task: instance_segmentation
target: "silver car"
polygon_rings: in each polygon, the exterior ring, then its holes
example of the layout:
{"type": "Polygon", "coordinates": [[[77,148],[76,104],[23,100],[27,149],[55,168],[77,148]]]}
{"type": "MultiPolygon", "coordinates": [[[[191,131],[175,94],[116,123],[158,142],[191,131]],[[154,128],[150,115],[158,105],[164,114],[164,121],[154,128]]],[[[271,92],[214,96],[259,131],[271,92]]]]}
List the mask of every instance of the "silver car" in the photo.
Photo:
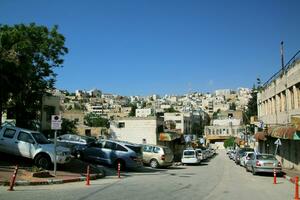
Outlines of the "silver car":
{"type": "Polygon", "coordinates": [[[169,148],[165,146],[151,145],[143,145],[143,163],[148,164],[153,168],[164,167],[168,167],[172,165],[174,156],[172,152],[169,148]]]}
{"type": "Polygon", "coordinates": [[[248,160],[245,164],[246,171],[250,171],[255,175],[260,172],[262,172],[273,173],[275,168],[277,174],[282,172],[282,168],[281,163],[277,160],[275,156],[271,154],[253,154],[250,156],[250,160],[248,160]]]}

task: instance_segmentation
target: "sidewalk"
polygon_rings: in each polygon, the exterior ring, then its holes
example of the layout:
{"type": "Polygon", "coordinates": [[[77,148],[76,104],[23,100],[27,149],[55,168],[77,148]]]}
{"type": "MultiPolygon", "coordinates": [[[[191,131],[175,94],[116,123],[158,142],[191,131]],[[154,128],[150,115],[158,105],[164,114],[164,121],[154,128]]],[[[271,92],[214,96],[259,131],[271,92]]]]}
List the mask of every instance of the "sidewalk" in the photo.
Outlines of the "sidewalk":
{"type": "MultiPolygon", "coordinates": [[[[69,163],[64,165],[58,166],[56,176],[53,175],[53,170],[48,172],[53,176],[48,177],[41,178],[33,177],[32,167],[27,167],[21,166],[18,171],[16,178],[16,185],[30,185],[53,184],[58,184],[72,182],[81,181],[85,181],[86,179],[87,168],[88,164],[79,160],[74,159],[69,163]]],[[[15,170],[15,166],[1,165],[0,168],[0,185],[9,185],[10,180],[15,170]]],[[[90,180],[93,180],[104,177],[105,175],[103,168],[90,166],[90,180]]]]}
{"type": "MultiPolygon", "coordinates": [[[[283,172],[285,173],[284,178],[288,180],[293,183],[294,183],[294,179],[297,175],[300,179],[300,171],[293,169],[291,169],[283,168],[283,172]]],[[[300,185],[300,180],[299,183],[300,185]]]]}

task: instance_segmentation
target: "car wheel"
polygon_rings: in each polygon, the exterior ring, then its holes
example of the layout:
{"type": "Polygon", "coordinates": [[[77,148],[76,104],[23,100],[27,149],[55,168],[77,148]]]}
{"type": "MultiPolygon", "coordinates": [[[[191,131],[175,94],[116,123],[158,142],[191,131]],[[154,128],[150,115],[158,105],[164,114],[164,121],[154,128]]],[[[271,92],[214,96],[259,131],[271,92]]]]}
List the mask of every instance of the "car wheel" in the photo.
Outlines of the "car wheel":
{"type": "Polygon", "coordinates": [[[158,168],[159,164],[157,160],[156,159],[152,159],[150,162],[150,167],[153,168],[158,168]]]}
{"type": "Polygon", "coordinates": [[[35,163],[38,167],[42,167],[41,168],[49,170],[51,168],[51,164],[52,164],[49,156],[45,155],[38,155],[35,159],[35,163]]]}

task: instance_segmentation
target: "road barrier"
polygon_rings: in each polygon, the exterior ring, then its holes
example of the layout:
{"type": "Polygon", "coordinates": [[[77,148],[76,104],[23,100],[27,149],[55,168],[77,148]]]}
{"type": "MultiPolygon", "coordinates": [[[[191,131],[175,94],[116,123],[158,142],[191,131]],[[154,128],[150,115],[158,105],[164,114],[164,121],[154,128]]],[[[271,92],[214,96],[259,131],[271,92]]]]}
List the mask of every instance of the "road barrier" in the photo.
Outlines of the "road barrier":
{"type": "Polygon", "coordinates": [[[119,165],[121,165],[119,161],[118,163],[118,178],[120,178],[120,170],[121,166],[119,165]]]}
{"type": "Polygon", "coordinates": [[[89,186],[90,184],[90,167],[88,164],[87,169],[86,181],[86,185],[89,186]]]}
{"type": "Polygon", "coordinates": [[[273,184],[277,184],[276,170],[274,167],[274,177],[273,184]]]}
{"type": "Polygon", "coordinates": [[[298,184],[299,178],[297,175],[294,180],[295,184],[295,195],[294,200],[299,200],[299,185],[298,184]]]}
{"type": "Polygon", "coordinates": [[[18,168],[18,165],[16,165],[15,170],[12,177],[11,178],[10,182],[10,186],[8,190],[9,191],[14,191],[13,187],[14,187],[17,174],[19,166],[18,168]]]}

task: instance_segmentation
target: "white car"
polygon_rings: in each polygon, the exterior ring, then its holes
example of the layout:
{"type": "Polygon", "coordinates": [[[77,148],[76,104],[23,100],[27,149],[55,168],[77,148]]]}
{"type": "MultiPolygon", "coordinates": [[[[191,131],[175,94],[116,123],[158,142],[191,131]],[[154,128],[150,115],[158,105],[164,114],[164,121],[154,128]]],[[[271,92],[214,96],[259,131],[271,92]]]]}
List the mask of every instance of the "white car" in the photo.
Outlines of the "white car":
{"type": "Polygon", "coordinates": [[[182,164],[199,164],[201,161],[200,156],[199,158],[197,150],[191,149],[187,149],[189,150],[184,150],[183,153],[182,158],[181,160],[182,164]]]}
{"type": "Polygon", "coordinates": [[[253,152],[244,152],[244,153],[240,160],[240,165],[244,167],[245,167],[247,161],[250,160],[251,155],[255,153],[253,152]]]}
{"type": "MultiPolygon", "coordinates": [[[[54,144],[48,140],[42,133],[13,126],[5,126],[1,127],[0,134],[0,152],[6,153],[31,159],[33,159],[36,165],[45,169],[49,169],[54,161],[54,144]]],[[[59,145],[56,149],[56,159],[57,163],[62,164],[67,163],[71,160],[71,156],[69,148],[59,147],[59,145]]]]}

